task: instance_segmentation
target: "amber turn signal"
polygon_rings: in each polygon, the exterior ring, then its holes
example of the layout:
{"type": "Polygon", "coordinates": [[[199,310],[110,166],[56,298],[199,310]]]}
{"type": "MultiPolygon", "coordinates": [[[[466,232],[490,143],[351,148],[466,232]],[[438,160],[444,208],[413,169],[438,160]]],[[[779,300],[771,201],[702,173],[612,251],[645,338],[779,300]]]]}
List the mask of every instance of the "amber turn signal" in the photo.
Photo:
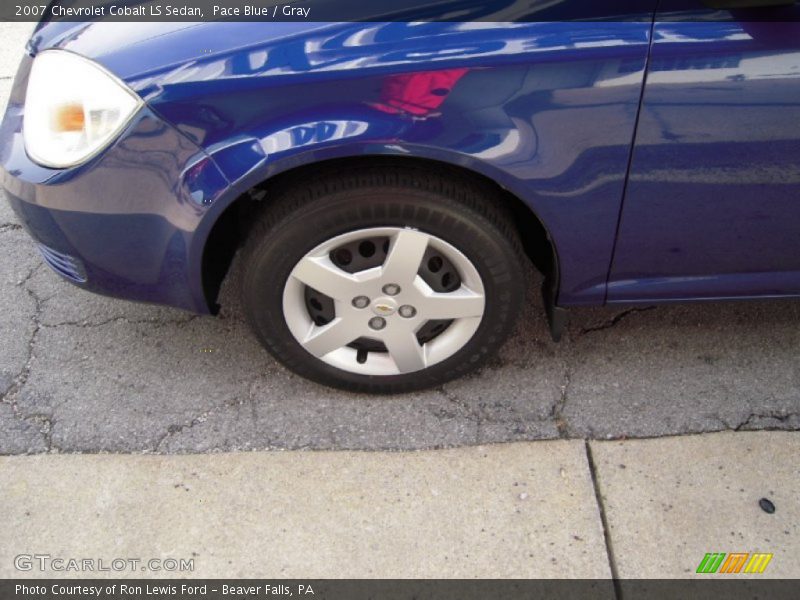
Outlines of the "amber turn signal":
{"type": "Polygon", "coordinates": [[[83,131],[85,123],[84,111],[82,104],[68,104],[57,107],[54,111],[53,118],[55,131],[64,133],[69,132],[78,132],[83,131]]]}

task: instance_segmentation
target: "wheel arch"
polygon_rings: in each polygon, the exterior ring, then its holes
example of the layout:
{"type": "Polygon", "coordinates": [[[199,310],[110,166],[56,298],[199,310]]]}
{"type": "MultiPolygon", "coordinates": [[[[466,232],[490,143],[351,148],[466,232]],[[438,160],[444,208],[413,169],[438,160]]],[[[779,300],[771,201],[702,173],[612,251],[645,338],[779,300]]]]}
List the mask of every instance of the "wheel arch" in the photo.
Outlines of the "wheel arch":
{"type": "Polygon", "coordinates": [[[269,202],[270,191],[282,187],[301,184],[301,182],[328,172],[380,166],[421,169],[456,178],[468,178],[488,191],[498,204],[510,212],[527,256],[545,278],[543,293],[549,316],[557,294],[559,278],[559,262],[556,244],[545,224],[534,211],[521,197],[499,183],[496,178],[464,165],[438,159],[400,154],[361,155],[338,157],[292,164],[282,169],[274,168],[260,177],[251,175],[231,188],[225,197],[220,198],[215,209],[206,215],[204,226],[197,232],[201,238],[200,276],[204,297],[212,314],[218,310],[217,302],[220,289],[233,261],[237,249],[246,238],[253,211],[260,210],[264,202],[269,202]]]}

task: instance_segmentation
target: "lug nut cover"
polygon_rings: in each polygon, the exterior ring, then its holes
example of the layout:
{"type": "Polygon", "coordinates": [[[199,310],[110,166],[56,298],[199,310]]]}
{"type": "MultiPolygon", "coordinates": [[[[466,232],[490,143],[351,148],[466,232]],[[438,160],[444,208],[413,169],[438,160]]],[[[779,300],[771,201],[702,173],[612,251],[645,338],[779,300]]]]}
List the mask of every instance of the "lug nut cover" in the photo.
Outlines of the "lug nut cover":
{"type": "Polygon", "coordinates": [[[381,317],[373,317],[369,322],[370,327],[375,330],[382,330],[386,325],[386,320],[381,317]]]}
{"type": "Polygon", "coordinates": [[[360,309],[365,308],[370,304],[370,299],[366,296],[356,296],[352,301],[353,306],[360,309]]]}
{"type": "Polygon", "coordinates": [[[400,315],[405,318],[410,318],[414,317],[417,313],[416,309],[410,305],[402,305],[398,311],[400,315]]]}

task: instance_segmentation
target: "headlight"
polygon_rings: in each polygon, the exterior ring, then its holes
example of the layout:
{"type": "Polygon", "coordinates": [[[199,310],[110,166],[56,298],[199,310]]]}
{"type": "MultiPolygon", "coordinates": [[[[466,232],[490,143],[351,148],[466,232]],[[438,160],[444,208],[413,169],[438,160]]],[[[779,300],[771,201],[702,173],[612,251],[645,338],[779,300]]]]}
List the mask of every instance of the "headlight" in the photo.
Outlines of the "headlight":
{"type": "Polygon", "coordinates": [[[63,168],[76,165],[89,159],[109,144],[127,124],[142,104],[141,99],[115,77],[94,62],[66,51],[50,50],[41,53],[34,60],[29,78],[26,99],[23,130],[27,153],[34,161],[48,167],[63,168]]]}

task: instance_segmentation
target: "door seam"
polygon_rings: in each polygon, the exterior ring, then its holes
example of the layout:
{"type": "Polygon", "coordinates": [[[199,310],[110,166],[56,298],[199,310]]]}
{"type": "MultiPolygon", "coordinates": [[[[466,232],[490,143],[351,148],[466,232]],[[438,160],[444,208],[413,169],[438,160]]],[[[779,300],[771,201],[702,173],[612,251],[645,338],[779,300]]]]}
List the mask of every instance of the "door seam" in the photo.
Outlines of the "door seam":
{"type": "Polygon", "coordinates": [[[654,43],[654,35],[660,0],[655,5],[649,31],[649,37],[642,81],[630,146],[622,193],[614,236],[612,251],[606,275],[603,306],[607,305],[609,298],[609,286],[619,240],[622,219],[628,192],[629,183],[636,145],[638,131],[650,67],[651,59],[654,43]]]}

